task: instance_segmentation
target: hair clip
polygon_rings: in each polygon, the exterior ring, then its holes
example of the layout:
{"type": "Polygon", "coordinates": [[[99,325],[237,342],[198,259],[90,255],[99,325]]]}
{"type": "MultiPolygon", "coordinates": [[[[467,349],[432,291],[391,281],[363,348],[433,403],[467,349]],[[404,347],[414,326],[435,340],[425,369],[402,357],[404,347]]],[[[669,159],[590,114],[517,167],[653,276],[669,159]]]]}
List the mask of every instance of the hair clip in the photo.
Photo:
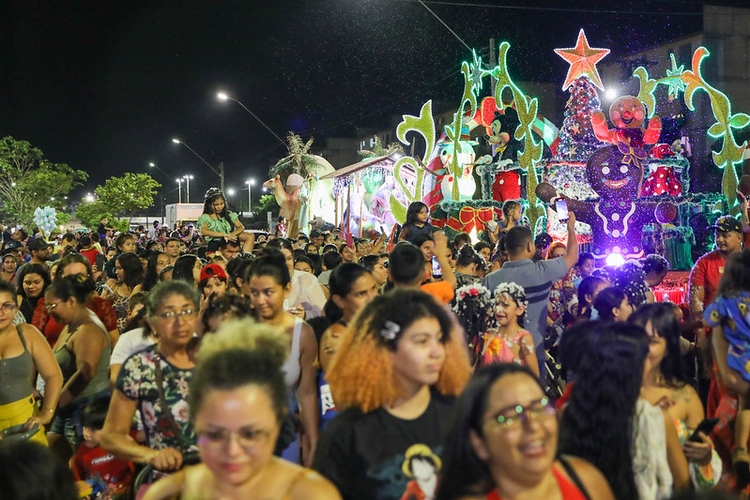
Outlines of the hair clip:
{"type": "Polygon", "coordinates": [[[401,329],[400,325],[387,319],[384,323],[384,327],[380,330],[380,334],[385,340],[391,341],[395,339],[401,329]]]}

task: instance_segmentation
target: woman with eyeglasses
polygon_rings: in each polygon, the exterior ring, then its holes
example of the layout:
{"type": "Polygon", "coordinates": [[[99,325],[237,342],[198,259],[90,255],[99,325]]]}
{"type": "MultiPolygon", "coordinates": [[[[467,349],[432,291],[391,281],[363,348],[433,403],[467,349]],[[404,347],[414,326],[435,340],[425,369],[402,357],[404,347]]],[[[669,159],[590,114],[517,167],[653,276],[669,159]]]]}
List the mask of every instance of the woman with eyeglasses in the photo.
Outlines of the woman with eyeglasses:
{"type": "Polygon", "coordinates": [[[334,483],[344,499],[374,499],[433,498],[442,473],[440,467],[444,443],[455,399],[468,379],[471,370],[463,343],[457,342],[452,331],[454,326],[445,309],[433,297],[421,291],[403,288],[376,297],[355,316],[327,373],[333,399],[342,410],[322,432],[312,467],[334,483]]]}
{"type": "Polygon", "coordinates": [[[49,424],[55,413],[62,386],[62,374],[48,343],[38,330],[29,324],[13,325],[17,309],[15,288],[9,283],[0,280],[0,364],[2,368],[0,372],[0,432],[18,425],[23,425],[25,430],[31,431],[33,426],[37,425],[38,429],[29,439],[46,445],[47,441],[42,426],[49,424]],[[31,382],[33,374],[38,372],[45,383],[45,395],[41,411],[36,412],[31,382]]]}
{"type": "Polygon", "coordinates": [[[218,332],[204,339],[190,389],[189,402],[197,436],[197,443],[202,463],[182,470],[154,484],[148,491],[143,500],[173,499],[185,492],[195,498],[262,498],[270,500],[323,499],[337,500],[341,498],[333,485],[314,472],[273,456],[274,448],[287,407],[287,389],[282,368],[288,353],[288,342],[284,333],[275,328],[246,319],[225,323],[218,332]]]}
{"type": "MultiPolygon", "coordinates": [[[[119,337],[119,332],[117,326],[117,317],[110,301],[98,295],[95,290],[88,295],[86,305],[93,311],[106,327],[109,335],[111,347],[115,345],[119,337]]],[[[80,254],[74,253],[65,256],[57,261],[58,265],[55,273],[51,267],[50,272],[56,281],[64,277],[77,274],[93,280],[93,270],[87,258],[80,254]]],[[[47,311],[44,297],[40,297],[32,318],[32,324],[40,330],[53,346],[56,342],[63,328],[47,311]]]]}
{"type": "Polygon", "coordinates": [[[157,343],[131,356],[123,363],[115,385],[109,411],[102,432],[102,447],[119,458],[143,464],[149,464],[159,471],[174,471],[181,467],[184,453],[194,448],[195,436],[189,417],[189,407],[187,401],[189,383],[195,366],[191,350],[198,313],[198,292],[185,282],[174,280],[158,284],[149,294],[146,306],[146,320],[157,339],[157,343]],[[141,445],[130,437],[131,422],[136,411],[140,411],[146,435],[146,445],[141,445]]]}
{"type": "Polygon", "coordinates": [[[58,405],[58,409],[47,434],[50,446],[59,457],[67,461],[83,438],[80,434],[80,421],[83,410],[92,400],[109,395],[108,371],[111,352],[109,335],[105,327],[96,315],[87,305],[88,298],[95,286],[92,280],[82,275],[77,274],[62,278],[52,283],[45,292],[45,309],[59,324],[64,325],[63,329],[53,348],[54,355],[62,372],[64,383],[58,405]]]}
{"type": "Polygon", "coordinates": [[[436,500],[472,499],[533,498],[576,500],[601,500],[614,498],[605,478],[592,464],[578,458],[557,455],[558,423],[553,405],[547,398],[537,377],[527,368],[514,363],[500,363],[480,368],[465,388],[456,404],[452,428],[449,433],[444,454],[442,478],[436,500]]]}

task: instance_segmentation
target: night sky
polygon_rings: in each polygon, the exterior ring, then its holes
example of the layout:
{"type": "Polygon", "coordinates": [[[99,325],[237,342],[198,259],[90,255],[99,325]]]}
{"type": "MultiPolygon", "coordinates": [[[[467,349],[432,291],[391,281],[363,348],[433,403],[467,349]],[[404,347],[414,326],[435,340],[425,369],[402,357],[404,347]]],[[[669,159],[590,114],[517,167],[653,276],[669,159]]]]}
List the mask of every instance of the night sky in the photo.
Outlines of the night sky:
{"type": "MultiPolygon", "coordinates": [[[[220,90],[241,101],[282,138],[291,129],[323,148],[325,136],[352,136],[354,126],[386,126],[390,114],[416,113],[426,99],[457,101],[463,88],[458,65],[471,54],[420,2],[406,0],[380,0],[104,1],[21,0],[0,2],[0,134],[30,141],[50,159],[91,173],[84,193],[114,174],[149,171],[150,160],[169,175],[150,169],[154,178],[168,186],[164,193],[170,203],[177,200],[175,176],[191,173],[198,178],[191,183],[191,201],[200,201],[207,186],[218,185],[218,177],[185,148],[170,141],[178,136],[214,166],[223,161],[227,168],[227,186],[238,186],[251,176],[261,181],[272,164],[286,152],[277,139],[234,102],[219,103],[215,93],[220,90]]],[[[509,63],[513,79],[563,82],[568,65],[551,49],[572,46],[582,26],[592,46],[613,49],[608,59],[702,30],[701,1],[570,2],[469,0],[424,2],[470,46],[484,49],[490,37],[511,42],[509,63]],[[563,12],[560,5],[576,6],[563,12]]]]}

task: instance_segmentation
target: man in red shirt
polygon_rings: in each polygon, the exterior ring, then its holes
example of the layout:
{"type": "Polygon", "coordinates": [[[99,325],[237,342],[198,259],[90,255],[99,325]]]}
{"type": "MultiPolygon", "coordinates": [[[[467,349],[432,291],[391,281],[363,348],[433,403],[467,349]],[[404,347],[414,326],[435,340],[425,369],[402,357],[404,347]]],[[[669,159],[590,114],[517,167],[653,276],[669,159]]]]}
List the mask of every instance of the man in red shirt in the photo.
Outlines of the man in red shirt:
{"type": "MultiPolygon", "coordinates": [[[[715,231],[715,239],[716,249],[700,257],[691,271],[689,282],[689,302],[691,315],[694,320],[703,320],[703,310],[717,298],[719,283],[724,272],[727,258],[733,253],[741,251],[744,237],[742,225],[738,220],[731,216],[721,216],[712,227],[715,231]]],[[[709,417],[716,416],[723,397],[729,397],[726,392],[717,386],[715,374],[711,368],[712,358],[710,350],[710,343],[706,338],[707,328],[699,328],[696,345],[703,351],[705,366],[703,375],[698,377],[699,387],[699,392],[706,401],[706,412],[709,417]],[[710,377],[710,387],[707,381],[710,377]]]]}
{"type": "Polygon", "coordinates": [[[718,286],[726,264],[726,260],[731,254],[742,250],[743,236],[742,224],[732,216],[721,216],[712,227],[715,231],[715,239],[716,249],[700,257],[691,271],[689,282],[689,299],[691,313],[695,319],[702,318],[704,308],[713,302],[717,296],[718,286]]]}

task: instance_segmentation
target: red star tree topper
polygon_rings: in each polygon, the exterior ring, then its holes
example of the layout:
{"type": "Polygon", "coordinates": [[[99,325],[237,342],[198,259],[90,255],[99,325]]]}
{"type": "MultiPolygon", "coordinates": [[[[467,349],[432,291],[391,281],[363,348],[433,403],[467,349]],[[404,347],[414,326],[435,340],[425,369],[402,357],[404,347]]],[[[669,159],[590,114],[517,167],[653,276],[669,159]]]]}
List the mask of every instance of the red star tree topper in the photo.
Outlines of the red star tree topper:
{"type": "Polygon", "coordinates": [[[570,64],[570,66],[562,89],[565,90],[580,76],[585,76],[589,78],[594,85],[603,91],[603,85],[596,67],[596,63],[606,56],[610,51],[609,49],[602,49],[590,47],[586,36],[582,28],[579,33],[575,48],[557,49],[553,50],[570,64]]]}

